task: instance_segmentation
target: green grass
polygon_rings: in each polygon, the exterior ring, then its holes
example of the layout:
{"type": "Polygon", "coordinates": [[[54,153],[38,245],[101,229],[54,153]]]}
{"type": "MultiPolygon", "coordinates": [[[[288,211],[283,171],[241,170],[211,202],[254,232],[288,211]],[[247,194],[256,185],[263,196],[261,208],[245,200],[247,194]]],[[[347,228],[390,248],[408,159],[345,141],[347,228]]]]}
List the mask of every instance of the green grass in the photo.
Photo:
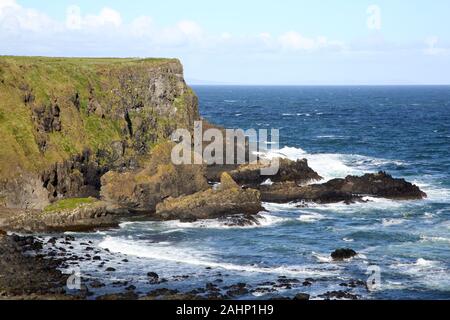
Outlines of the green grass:
{"type": "Polygon", "coordinates": [[[66,199],[60,200],[48,206],[44,209],[44,212],[54,212],[68,210],[76,209],[77,208],[84,205],[92,204],[98,201],[97,199],[93,198],[69,198],[71,199],[66,199]]]}
{"type": "MultiPolygon", "coordinates": [[[[150,69],[160,70],[159,66],[171,63],[180,63],[175,59],[151,58],[147,59],[133,58],[60,58],[36,57],[0,56],[0,144],[2,148],[0,154],[0,178],[16,176],[18,168],[33,172],[39,172],[47,168],[50,164],[63,161],[86,148],[96,151],[110,149],[112,141],[121,141],[129,139],[126,132],[126,122],[120,117],[122,105],[114,89],[120,87],[118,77],[136,73],[138,81],[137,88],[146,88],[145,80],[150,69]],[[36,142],[37,134],[32,119],[33,106],[53,104],[55,100],[59,104],[62,127],[61,132],[48,133],[47,147],[44,153],[40,151],[36,142]],[[88,103],[92,97],[99,103],[107,115],[88,114],[88,103]],[[23,100],[25,92],[30,90],[35,98],[33,105],[26,105],[23,100]],[[75,93],[79,93],[80,111],[76,109],[71,100],[75,93]]],[[[161,120],[161,124],[148,133],[149,137],[163,135],[169,119],[161,120]]],[[[176,106],[182,110],[184,105],[184,96],[175,101],[176,106]]],[[[171,119],[175,123],[180,119],[171,119]]]]}

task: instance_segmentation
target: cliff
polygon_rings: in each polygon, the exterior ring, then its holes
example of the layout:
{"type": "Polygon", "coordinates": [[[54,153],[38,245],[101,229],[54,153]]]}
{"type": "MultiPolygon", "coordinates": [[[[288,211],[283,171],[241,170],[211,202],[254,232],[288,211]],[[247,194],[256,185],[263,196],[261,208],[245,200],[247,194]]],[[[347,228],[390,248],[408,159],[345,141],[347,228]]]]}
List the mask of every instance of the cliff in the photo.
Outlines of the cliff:
{"type": "Polygon", "coordinates": [[[134,168],[144,159],[156,144],[166,139],[177,127],[192,128],[194,120],[199,119],[197,97],[184,81],[182,66],[178,60],[170,59],[98,59],[19,57],[0,57],[0,207],[42,209],[52,201],[63,198],[97,197],[101,186],[100,177],[110,169],[119,170],[134,168]]]}

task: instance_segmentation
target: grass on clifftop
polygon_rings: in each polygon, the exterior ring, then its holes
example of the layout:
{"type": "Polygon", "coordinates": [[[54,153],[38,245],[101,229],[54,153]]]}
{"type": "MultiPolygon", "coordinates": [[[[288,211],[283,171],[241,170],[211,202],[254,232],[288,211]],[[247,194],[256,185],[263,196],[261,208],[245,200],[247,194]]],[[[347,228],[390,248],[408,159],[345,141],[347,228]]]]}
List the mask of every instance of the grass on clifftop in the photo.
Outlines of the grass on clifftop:
{"type": "MultiPolygon", "coordinates": [[[[0,56],[0,179],[15,177],[20,170],[39,172],[54,163],[64,161],[72,155],[81,153],[85,148],[91,149],[94,153],[100,150],[110,151],[112,141],[123,141],[129,139],[125,132],[126,124],[120,117],[121,102],[115,89],[120,87],[117,75],[126,74],[132,70],[137,73],[156,72],[167,64],[179,63],[178,59],[151,58],[147,59],[133,58],[65,58],[33,57],[0,56]],[[32,120],[34,107],[50,106],[56,104],[60,107],[61,131],[50,132],[46,136],[47,145],[44,152],[40,151],[37,143],[38,135],[32,120]],[[103,109],[96,113],[87,111],[89,103],[93,98],[103,109]],[[28,103],[24,101],[27,93],[32,93],[34,101],[28,103]],[[78,94],[78,111],[73,101],[75,94],[78,94]]],[[[175,102],[178,108],[182,109],[185,96],[175,102]]],[[[160,121],[164,124],[165,118],[160,121]]]]}
{"type": "Polygon", "coordinates": [[[44,212],[54,212],[75,209],[83,205],[93,204],[94,203],[98,201],[97,199],[93,198],[69,198],[71,199],[66,199],[60,200],[48,206],[44,209],[44,212]]]}

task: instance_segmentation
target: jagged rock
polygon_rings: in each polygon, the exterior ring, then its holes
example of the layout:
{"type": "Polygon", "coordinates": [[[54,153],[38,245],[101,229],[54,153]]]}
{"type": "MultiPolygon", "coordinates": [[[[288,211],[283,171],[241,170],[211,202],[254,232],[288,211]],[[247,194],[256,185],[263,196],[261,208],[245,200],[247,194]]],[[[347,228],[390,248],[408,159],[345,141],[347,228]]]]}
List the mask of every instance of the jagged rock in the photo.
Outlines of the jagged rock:
{"type": "Polygon", "coordinates": [[[293,299],[294,300],[298,300],[303,301],[308,300],[310,299],[310,295],[308,295],[310,294],[300,293],[296,295],[293,299]]]}
{"type": "Polygon", "coordinates": [[[156,210],[156,217],[163,220],[167,220],[180,219],[193,216],[199,219],[209,219],[238,214],[242,214],[253,215],[264,210],[261,205],[260,196],[259,191],[251,189],[244,190],[235,185],[230,182],[231,177],[227,173],[223,173],[221,181],[224,182],[223,186],[217,190],[209,189],[209,190],[178,198],[169,198],[162,203],[158,204],[156,210]]]}
{"type": "Polygon", "coordinates": [[[331,253],[331,256],[334,261],[342,261],[346,259],[349,259],[357,255],[357,254],[354,250],[346,248],[342,248],[344,249],[338,249],[331,253]]]}
{"type": "Polygon", "coordinates": [[[19,173],[15,176],[8,179],[0,180],[0,207],[4,207],[14,209],[42,209],[49,204],[48,190],[43,186],[41,178],[37,175],[29,173],[19,173]]]}
{"type": "Polygon", "coordinates": [[[260,187],[262,201],[281,203],[297,201],[309,201],[319,203],[327,203],[344,202],[349,203],[357,201],[361,201],[363,195],[367,195],[400,200],[421,199],[427,196],[418,187],[402,179],[395,179],[391,176],[383,172],[376,174],[367,174],[361,177],[349,176],[344,179],[335,179],[323,184],[318,184],[303,186],[299,186],[294,182],[288,182],[276,183],[272,185],[265,185],[260,187]]]}
{"type": "Polygon", "coordinates": [[[384,172],[380,172],[377,174],[367,174],[361,177],[351,176],[346,177],[344,180],[340,179],[333,180],[328,183],[331,186],[344,192],[349,192],[355,194],[366,195],[370,195],[392,199],[405,200],[426,198],[428,196],[418,188],[418,187],[402,179],[396,179],[384,172]]]}
{"type": "Polygon", "coordinates": [[[51,211],[27,212],[19,213],[9,218],[4,224],[6,229],[10,230],[30,232],[55,231],[79,231],[90,230],[102,227],[111,227],[119,225],[118,219],[121,215],[108,210],[106,203],[99,201],[95,201],[91,203],[81,204],[73,208],[51,211]]]}
{"type": "Polygon", "coordinates": [[[242,227],[260,225],[260,223],[258,219],[258,215],[249,215],[241,214],[239,215],[235,215],[223,217],[218,218],[219,221],[224,225],[232,227],[237,227],[235,226],[242,227]]]}
{"type": "Polygon", "coordinates": [[[155,210],[158,203],[171,196],[176,197],[192,194],[196,192],[205,190],[209,188],[205,175],[205,166],[199,165],[182,165],[176,166],[171,163],[170,156],[173,144],[169,143],[164,143],[154,148],[146,168],[138,171],[121,173],[117,172],[109,172],[102,177],[101,197],[108,202],[131,210],[147,212],[151,212],[155,210]]]}
{"type": "Polygon", "coordinates": [[[72,156],[70,160],[67,160],[61,163],[56,163],[42,173],[41,180],[42,178],[43,187],[47,189],[49,194],[48,197],[50,201],[62,198],[69,198],[98,197],[101,184],[100,177],[109,169],[105,166],[99,165],[89,149],[85,149],[81,154],[72,156]]]}
{"type": "Polygon", "coordinates": [[[57,132],[61,131],[60,108],[56,100],[51,104],[45,105],[41,105],[33,106],[32,110],[33,114],[33,120],[35,127],[38,132],[42,132],[46,133],[57,132]]]}
{"type": "Polygon", "coordinates": [[[270,166],[270,162],[262,160],[255,164],[251,164],[241,165],[238,169],[230,171],[229,173],[236,182],[241,185],[256,186],[269,179],[273,182],[278,182],[293,181],[299,184],[310,183],[308,182],[322,180],[321,176],[308,166],[307,160],[305,159],[294,161],[283,158],[278,158],[279,168],[278,172],[274,175],[261,175],[261,169],[270,166]]]}

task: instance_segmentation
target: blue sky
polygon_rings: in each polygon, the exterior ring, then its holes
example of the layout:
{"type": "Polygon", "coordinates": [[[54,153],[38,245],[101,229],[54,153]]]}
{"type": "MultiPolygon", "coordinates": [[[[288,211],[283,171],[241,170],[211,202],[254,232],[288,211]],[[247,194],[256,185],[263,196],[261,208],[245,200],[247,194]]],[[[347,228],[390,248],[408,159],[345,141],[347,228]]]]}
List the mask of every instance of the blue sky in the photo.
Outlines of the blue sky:
{"type": "Polygon", "coordinates": [[[176,57],[181,59],[185,67],[186,78],[193,82],[244,84],[298,84],[302,85],[333,84],[450,84],[450,1],[444,0],[391,0],[387,1],[341,0],[301,1],[297,0],[185,1],[168,0],[162,1],[132,1],[104,0],[96,1],[0,0],[0,54],[65,56],[176,57]]]}

